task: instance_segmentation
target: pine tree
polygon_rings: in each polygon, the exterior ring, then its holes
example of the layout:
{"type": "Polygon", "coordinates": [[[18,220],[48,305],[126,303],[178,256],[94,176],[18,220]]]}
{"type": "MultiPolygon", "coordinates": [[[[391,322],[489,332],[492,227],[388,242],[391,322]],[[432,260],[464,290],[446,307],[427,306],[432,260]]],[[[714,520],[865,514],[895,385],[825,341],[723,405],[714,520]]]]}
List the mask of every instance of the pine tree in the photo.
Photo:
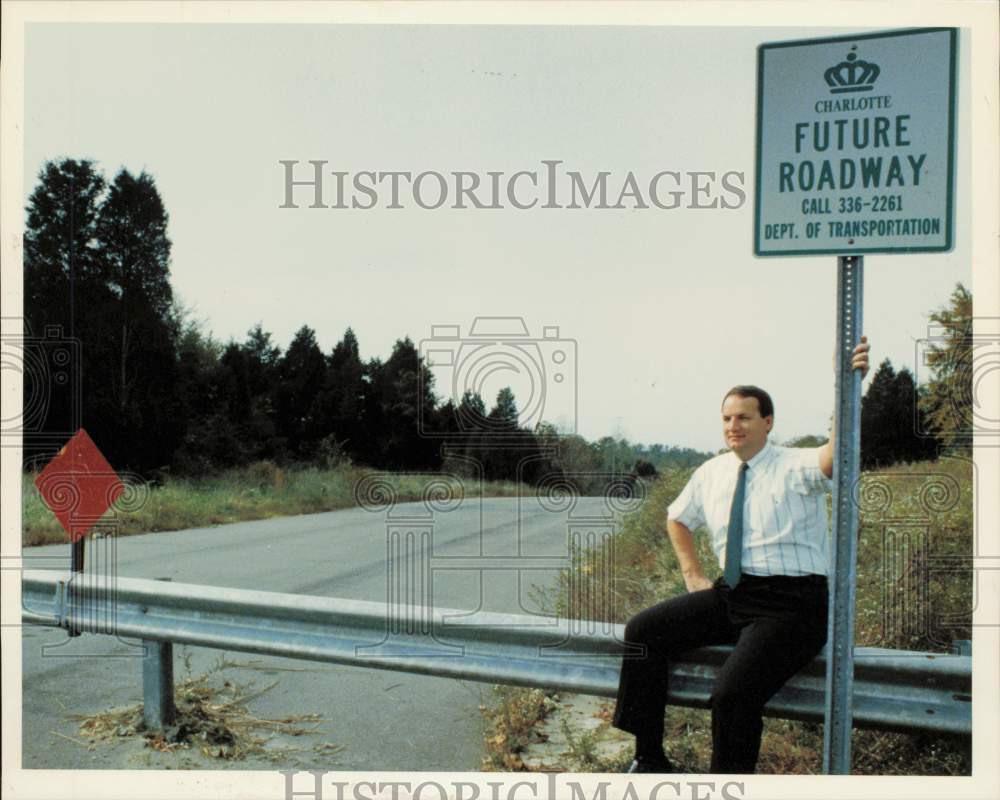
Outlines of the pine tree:
{"type": "Polygon", "coordinates": [[[353,331],[349,326],[340,342],[336,344],[328,360],[323,387],[317,398],[313,415],[327,436],[333,435],[335,442],[355,459],[363,458],[364,453],[363,443],[365,420],[365,398],[367,386],[365,379],[365,367],[360,358],[358,341],[353,331]]]}
{"type": "Polygon", "coordinates": [[[88,423],[100,432],[112,464],[147,469],[169,464],[183,435],[181,407],[176,391],[176,357],[179,323],[174,310],[169,268],[171,243],[167,235],[168,217],[153,178],[144,172],[137,177],[123,169],[116,176],[100,208],[96,226],[97,255],[95,267],[110,295],[86,310],[94,323],[87,346],[101,355],[93,361],[94,377],[99,381],[92,396],[95,413],[88,423]]]}
{"type": "Polygon", "coordinates": [[[507,386],[498,391],[495,405],[488,416],[492,429],[513,432],[518,429],[518,411],[515,397],[512,390],[507,386]]]}
{"type": "Polygon", "coordinates": [[[47,162],[38,174],[39,183],[29,198],[24,239],[24,305],[27,325],[32,335],[43,336],[45,327],[51,325],[61,326],[64,336],[75,335],[74,317],[77,309],[86,307],[81,298],[71,296],[76,290],[94,284],[97,255],[95,238],[100,199],[105,189],[104,177],[94,170],[93,162],[67,159],[60,162],[47,162]]]}
{"type": "Polygon", "coordinates": [[[137,177],[122,169],[109,188],[90,161],[67,160],[46,163],[28,203],[25,238],[26,323],[34,330],[56,325],[79,341],[81,422],[116,468],[146,470],[169,465],[183,435],[184,413],[175,388],[179,326],[169,279],[170,243],[167,233],[167,215],[153,179],[144,172],[137,177]]]}
{"type": "Polygon", "coordinates": [[[889,359],[885,359],[880,364],[862,401],[861,416],[861,466],[865,469],[892,464],[895,459],[894,411],[897,397],[896,388],[896,373],[889,359]]]}
{"type": "Polygon", "coordinates": [[[936,327],[925,357],[927,366],[931,368],[932,376],[921,399],[921,406],[925,414],[928,427],[941,442],[960,447],[970,447],[974,420],[973,375],[974,350],[972,295],[960,282],[952,293],[948,305],[933,312],[929,317],[936,327]]]}
{"type": "Polygon", "coordinates": [[[461,430],[466,431],[481,430],[487,427],[487,416],[484,401],[480,395],[470,390],[466,390],[460,402],[457,412],[461,430]]]}
{"type": "Polygon", "coordinates": [[[866,469],[888,466],[900,462],[913,462],[933,457],[935,449],[934,442],[918,435],[922,425],[921,412],[917,404],[917,390],[912,374],[906,367],[897,373],[888,358],[880,364],[862,401],[861,418],[861,466],[866,469]]]}
{"type": "Polygon", "coordinates": [[[174,457],[174,465],[182,474],[204,474],[239,463],[239,457],[244,443],[230,417],[222,396],[223,368],[220,362],[223,348],[210,334],[204,331],[200,323],[184,319],[178,344],[177,392],[182,404],[185,423],[184,439],[174,457]]]}
{"type": "Polygon", "coordinates": [[[95,240],[100,200],[105,188],[104,177],[96,171],[92,161],[65,160],[45,163],[38,175],[38,183],[27,202],[24,238],[24,327],[23,422],[25,462],[52,455],[83,424],[96,435],[90,422],[96,417],[92,404],[96,387],[92,365],[101,356],[93,345],[100,340],[92,331],[96,319],[85,312],[102,304],[108,292],[95,273],[98,254],[95,240]],[[68,357],[68,362],[59,368],[49,360],[68,357]]]}
{"type": "Polygon", "coordinates": [[[896,375],[896,404],[898,409],[897,442],[897,461],[914,462],[936,458],[938,447],[937,441],[924,433],[927,429],[926,414],[920,403],[920,393],[913,375],[905,366],[896,375]]]}
{"type": "Polygon", "coordinates": [[[222,352],[214,382],[215,409],[209,416],[216,426],[211,433],[213,463],[220,467],[243,465],[256,460],[286,458],[287,451],[286,441],[279,436],[275,423],[274,394],[278,381],[278,373],[282,351],[271,343],[271,335],[258,323],[248,331],[247,338],[243,344],[230,341],[222,352]]]}
{"type": "Polygon", "coordinates": [[[258,322],[248,331],[246,340],[242,347],[247,357],[247,369],[248,390],[253,398],[263,398],[273,393],[277,381],[282,355],[281,348],[273,344],[271,334],[263,330],[262,323],[258,322]]]}
{"type": "Polygon", "coordinates": [[[278,382],[275,393],[276,422],[280,434],[287,439],[290,454],[293,458],[308,459],[314,455],[317,443],[326,434],[312,415],[314,405],[323,387],[326,374],[326,362],[312,329],[304,325],[296,333],[278,368],[278,382]]]}
{"type": "Polygon", "coordinates": [[[67,160],[46,163],[38,174],[38,184],[28,200],[24,238],[24,360],[23,392],[24,456],[26,461],[56,451],[75,431],[78,426],[93,418],[94,412],[85,402],[93,397],[92,365],[100,356],[92,330],[95,320],[86,310],[103,305],[109,293],[97,273],[96,225],[105,182],[90,161],[67,160]],[[72,360],[64,369],[50,371],[38,367],[55,355],[55,348],[72,360]],[[61,384],[54,383],[58,374],[75,376],[61,384]],[[68,349],[58,347],[59,340],[76,342],[68,349]]]}
{"type": "Polygon", "coordinates": [[[423,435],[420,429],[421,415],[432,417],[436,410],[436,399],[433,392],[433,376],[408,336],[396,342],[389,358],[381,367],[378,383],[372,387],[380,399],[383,438],[381,451],[382,466],[392,469],[423,470],[440,468],[441,459],[436,440],[423,435]]]}

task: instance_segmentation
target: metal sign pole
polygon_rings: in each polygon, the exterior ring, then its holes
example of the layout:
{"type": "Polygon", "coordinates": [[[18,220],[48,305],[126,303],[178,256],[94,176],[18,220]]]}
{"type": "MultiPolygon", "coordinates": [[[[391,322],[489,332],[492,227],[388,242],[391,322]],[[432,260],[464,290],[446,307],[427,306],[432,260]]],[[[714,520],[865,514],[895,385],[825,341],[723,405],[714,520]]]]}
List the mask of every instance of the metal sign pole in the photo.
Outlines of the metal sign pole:
{"type": "Polygon", "coordinates": [[[855,603],[858,507],[853,494],[859,476],[861,373],[851,367],[853,350],[862,334],[863,256],[840,256],[838,260],[836,371],[835,450],[834,464],[832,578],[830,590],[831,607],[829,616],[823,763],[824,774],[850,774],[851,752],[855,603]]]}
{"type": "MultiPolygon", "coordinates": [[[[68,589],[71,608],[75,611],[79,608],[79,603],[74,601],[74,597],[78,594],[82,587],[85,558],[85,537],[82,536],[71,542],[71,574],[68,589]]],[[[70,228],[69,245],[70,249],[69,264],[69,337],[72,341],[75,337],[75,266],[76,260],[74,231],[75,223],[74,216],[75,202],[71,202],[69,212],[69,224],[70,228]]],[[[73,637],[81,635],[81,630],[75,622],[68,627],[69,636],[73,637]]],[[[71,197],[75,197],[72,177],[70,177],[71,197]]],[[[79,614],[73,613],[70,618],[74,621],[79,620],[79,614]]],[[[70,531],[71,539],[74,532],[70,531]]]]}

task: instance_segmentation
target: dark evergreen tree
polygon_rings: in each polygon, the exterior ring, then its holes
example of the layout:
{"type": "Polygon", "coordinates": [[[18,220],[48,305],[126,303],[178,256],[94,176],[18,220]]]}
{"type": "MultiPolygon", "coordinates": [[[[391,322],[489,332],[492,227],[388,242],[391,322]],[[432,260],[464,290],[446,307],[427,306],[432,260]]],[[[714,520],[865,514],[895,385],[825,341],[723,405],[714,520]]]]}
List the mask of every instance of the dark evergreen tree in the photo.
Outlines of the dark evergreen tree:
{"type": "MultiPolygon", "coordinates": [[[[483,464],[486,477],[491,480],[504,481],[513,481],[518,479],[518,466],[522,459],[529,455],[530,435],[527,431],[521,431],[518,426],[518,413],[515,396],[509,387],[504,387],[498,392],[494,406],[486,417],[482,433],[476,437],[475,443],[478,458],[483,464]]],[[[482,402],[477,394],[469,399],[474,403],[477,398],[482,402]]],[[[479,415],[478,408],[473,414],[479,415]]]]}
{"type": "Polygon", "coordinates": [[[89,328],[87,346],[101,357],[86,361],[92,372],[87,406],[94,412],[87,420],[88,429],[95,429],[109,459],[117,467],[132,467],[142,470],[168,465],[183,436],[182,408],[175,390],[177,371],[176,351],[179,329],[169,277],[170,241],[167,235],[168,217],[152,177],[144,172],[137,177],[123,169],[117,174],[100,209],[96,227],[97,270],[111,295],[86,310],[95,324],[89,328]]]}
{"type": "Polygon", "coordinates": [[[922,426],[921,416],[922,412],[917,405],[917,390],[912,374],[905,367],[897,373],[887,358],[880,365],[862,401],[861,418],[861,467],[867,469],[887,466],[900,462],[913,462],[933,457],[935,450],[935,442],[917,435],[922,426]]]}
{"type": "Polygon", "coordinates": [[[287,439],[280,434],[277,419],[276,396],[282,358],[282,350],[272,343],[271,333],[264,331],[259,322],[248,331],[247,339],[242,346],[244,357],[246,387],[248,395],[249,414],[246,420],[245,437],[249,445],[248,456],[249,460],[272,459],[281,460],[289,457],[287,439]]]}
{"type": "Polygon", "coordinates": [[[224,350],[220,358],[219,396],[221,405],[225,408],[227,417],[237,426],[247,426],[250,422],[254,406],[254,396],[250,388],[250,360],[245,349],[231,340],[224,350]]]}
{"type": "Polygon", "coordinates": [[[384,386],[385,382],[384,365],[380,358],[375,357],[365,362],[363,378],[365,386],[363,394],[363,434],[361,442],[356,442],[352,452],[356,453],[361,461],[370,466],[383,466],[386,462],[386,444],[389,438],[388,421],[383,401],[386,391],[384,386]]]}
{"type": "Polygon", "coordinates": [[[94,411],[83,406],[84,399],[92,396],[92,364],[102,357],[91,330],[96,320],[87,311],[105,304],[109,293],[100,276],[95,238],[99,206],[106,183],[90,161],[67,160],[45,163],[38,176],[39,182],[28,200],[24,238],[24,295],[25,335],[23,398],[26,461],[53,452],[71,436],[79,424],[85,424],[94,411]],[[68,355],[72,361],[59,369],[49,369],[51,359],[68,355]],[[75,345],[65,349],[59,340],[75,340],[75,345]],[[55,382],[58,375],[74,376],[60,384],[55,382]]]}
{"type": "Polygon", "coordinates": [[[515,397],[512,390],[508,387],[504,387],[498,393],[495,404],[488,417],[491,430],[513,432],[518,429],[518,411],[515,397]]]}
{"type": "Polygon", "coordinates": [[[315,402],[313,417],[326,435],[332,435],[337,445],[342,448],[354,459],[360,460],[365,458],[365,408],[367,385],[365,378],[365,367],[360,357],[358,341],[352,329],[348,327],[342,339],[334,348],[328,360],[323,387],[315,402]]]}
{"type": "Polygon", "coordinates": [[[245,442],[238,427],[230,416],[224,395],[224,369],[220,360],[222,346],[196,324],[188,323],[183,326],[178,345],[177,391],[182,404],[185,423],[185,436],[174,458],[174,465],[181,474],[207,474],[215,469],[232,466],[240,463],[245,442]]]}
{"type": "Polygon", "coordinates": [[[277,384],[281,353],[279,348],[271,344],[271,336],[258,324],[248,331],[247,339],[242,345],[231,341],[224,349],[220,358],[216,382],[217,407],[213,415],[219,422],[219,430],[212,435],[215,443],[213,461],[219,466],[244,465],[254,460],[269,459],[284,459],[287,455],[286,440],[279,436],[276,426],[273,395],[277,384]]]}
{"type": "Polygon", "coordinates": [[[920,393],[913,375],[905,366],[897,374],[895,391],[898,419],[897,430],[897,460],[912,462],[936,458],[939,443],[933,438],[923,435],[929,426],[924,409],[920,406],[920,393]]]}
{"type": "Polygon", "coordinates": [[[484,474],[486,466],[483,460],[483,448],[487,441],[486,432],[488,424],[485,403],[480,395],[467,389],[456,407],[451,399],[438,409],[438,430],[442,435],[442,452],[446,454],[443,467],[447,471],[469,477],[477,477],[484,474]]]}
{"type": "Polygon", "coordinates": [[[896,436],[894,428],[897,423],[894,417],[897,410],[896,373],[889,359],[885,359],[879,366],[875,373],[867,391],[862,400],[861,417],[861,468],[866,469],[889,465],[895,462],[896,436]]]}
{"type": "Polygon", "coordinates": [[[248,390],[251,396],[258,399],[266,397],[273,393],[279,375],[282,353],[281,349],[272,343],[271,334],[263,330],[262,325],[259,321],[248,332],[243,348],[247,358],[247,371],[248,390]]]}
{"type": "Polygon", "coordinates": [[[287,440],[290,455],[295,459],[308,460],[315,454],[317,444],[327,433],[312,416],[315,404],[323,387],[326,374],[326,361],[316,341],[315,332],[307,326],[303,326],[295,335],[278,368],[278,383],[275,389],[275,402],[276,422],[279,433],[287,440]]]}
{"type": "Polygon", "coordinates": [[[459,427],[462,431],[468,432],[485,430],[487,426],[487,415],[484,401],[480,395],[470,390],[466,390],[463,394],[457,412],[459,427]]]}
{"type": "Polygon", "coordinates": [[[392,354],[382,367],[379,383],[375,388],[381,398],[381,406],[384,434],[381,466],[393,469],[437,469],[441,462],[437,441],[422,434],[419,428],[420,410],[431,416],[436,408],[436,399],[433,393],[433,376],[410,339],[406,337],[395,343],[392,354]]]}
{"type": "Polygon", "coordinates": [[[64,335],[69,336],[76,312],[87,298],[87,289],[100,280],[95,239],[100,199],[105,187],[103,176],[96,172],[91,161],[66,159],[60,162],[47,162],[38,175],[39,183],[29,198],[24,239],[24,305],[26,322],[32,334],[43,337],[45,326],[56,325],[64,328],[64,335]],[[85,292],[82,298],[70,297],[76,289],[85,292]]]}

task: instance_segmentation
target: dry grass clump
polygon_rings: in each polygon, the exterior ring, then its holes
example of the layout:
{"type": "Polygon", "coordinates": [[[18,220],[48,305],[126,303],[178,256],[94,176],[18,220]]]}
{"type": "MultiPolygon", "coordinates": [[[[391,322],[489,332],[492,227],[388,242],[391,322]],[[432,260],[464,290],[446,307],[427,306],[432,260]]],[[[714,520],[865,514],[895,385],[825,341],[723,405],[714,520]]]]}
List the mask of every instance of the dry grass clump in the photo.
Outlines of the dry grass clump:
{"type": "Polygon", "coordinates": [[[544,735],[536,729],[536,725],[556,706],[558,695],[541,690],[497,685],[493,689],[499,700],[495,707],[479,706],[486,721],[485,746],[487,751],[482,762],[482,771],[495,771],[514,772],[527,770],[520,755],[530,743],[544,741],[544,735]]]}
{"type": "Polygon", "coordinates": [[[146,747],[159,752],[197,751],[207,759],[244,760],[250,757],[288,764],[297,752],[335,753],[343,747],[326,741],[307,748],[281,746],[279,737],[296,737],[317,734],[323,718],[316,714],[292,715],[277,719],[256,717],[249,709],[249,703],[275,687],[276,681],[255,692],[252,683],[238,684],[226,679],[212,679],[225,667],[240,665],[222,660],[210,672],[188,678],[175,686],[174,700],[177,711],[174,723],[163,730],[147,730],[144,725],[142,704],[91,715],[70,715],[78,724],[77,734],[91,749],[133,738],[142,738],[146,747]]]}

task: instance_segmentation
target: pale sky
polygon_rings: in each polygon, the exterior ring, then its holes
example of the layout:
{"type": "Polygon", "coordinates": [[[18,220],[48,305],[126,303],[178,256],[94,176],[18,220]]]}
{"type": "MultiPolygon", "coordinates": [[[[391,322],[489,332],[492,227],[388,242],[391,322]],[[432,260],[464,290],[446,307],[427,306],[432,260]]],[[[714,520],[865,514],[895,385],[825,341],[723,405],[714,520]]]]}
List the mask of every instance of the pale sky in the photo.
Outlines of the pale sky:
{"type": "MultiPolygon", "coordinates": [[[[433,325],[458,325],[463,337],[476,316],[523,316],[533,338],[558,325],[560,339],[575,340],[579,432],[591,439],[610,434],[636,441],[714,450],[722,446],[718,418],[721,395],[734,383],[758,383],[775,397],[777,440],[826,430],[833,403],[832,354],[835,330],[835,257],[755,258],[752,253],[756,48],[759,43],[856,32],[841,28],[767,28],[246,25],[35,24],[26,28],[24,199],[45,159],[94,158],[110,181],[120,166],[153,174],[170,216],[173,287],[217,339],[242,338],[258,320],[284,349],[299,326],[309,324],[327,353],[351,325],[365,357],[387,357],[396,338],[429,339],[433,325]],[[737,209],[420,209],[408,194],[402,209],[309,209],[310,192],[297,190],[298,209],[279,209],[284,197],[282,159],[300,160],[301,177],[309,174],[308,159],[327,160],[330,171],[544,172],[543,159],[557,159],[589,180],[608,170],[613,203],[628,171],[645,180],[662,170],[742,173],[746,201],[737,209]]],[[[926,335],[928,312],[944,304],[957,281],[971,285],[969,194],[969,70],[960,68],[955,248],[948,254],[866,256],[864,327],[873,342],[875,359],[914,369],[917,340],[926,335]]],[[[487,396],[509,382],[524,407],[527,379],[502,370],[486,381],[487,396]]],[[[545,416],[567,423],[567,411],[554,406],[573,386],[549,384],[545,416]]]]}

